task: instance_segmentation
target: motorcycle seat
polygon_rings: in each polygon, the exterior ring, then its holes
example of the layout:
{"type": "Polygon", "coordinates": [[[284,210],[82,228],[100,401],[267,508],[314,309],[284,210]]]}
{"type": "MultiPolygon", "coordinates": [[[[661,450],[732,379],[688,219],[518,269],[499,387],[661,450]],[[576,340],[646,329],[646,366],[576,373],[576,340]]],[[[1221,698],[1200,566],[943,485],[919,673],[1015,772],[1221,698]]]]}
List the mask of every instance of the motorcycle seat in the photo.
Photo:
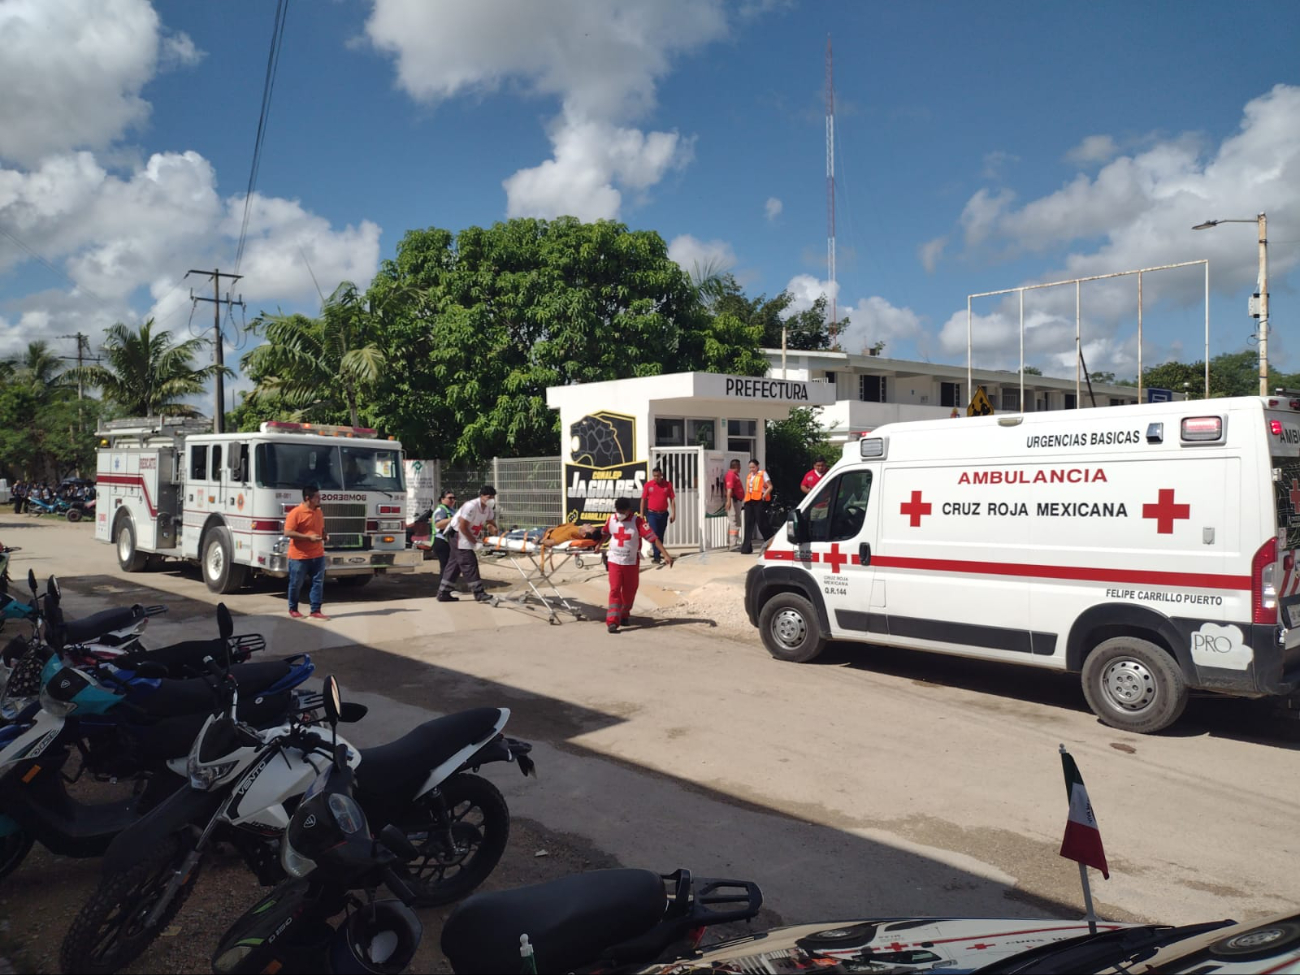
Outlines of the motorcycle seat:
{"type": "MultiPolygon", "coordinates": [[[[161,680],[156,689],[133,700],[147,715],[157,718],[194,714],[205,715],[212,711],[217,699],[210,681],[204,678],[161,680]]],[[[293,666],[285,661],[237,665],[229,670],[238,685],[241,699],[270,687],[291,672],[293,666]]]]}
{"type": "Polygon", "coordinates": [[[442,927],[441,951],[457,974],[518,971],[520,935],[527,934],[534,949],[538,971],[574,971],[596,961],[604,950],[647,933],[663,919],[668,902],[663,879],[651,871],[632,869],[611,869],[579,874],[540,884],[509,890],[477,894],[460,903],[442,927]]]}
{"type": "Polygon", "coordinates": [[[78,619],[64,621],[63,627],[65,642],[71,644],[90,642],[95,638],[109,632],[130,626],[144,616],[143,607],[137,604],[133,606],[112,608],[78,619]]]}
{"type": "Polygon", "coordinates": [[[202,669],[204,659],[209,656],[219,663],[225,663],[226,648],[223,640],[218,639],[186,641],[152,650],[136,651],[122,656],[114,662],[119,668],[132,669],[148,663],[159,664],[166,667],[170,676],[179,677],[187,670],[198,671],[202,669]]]}
{"type": "Polygon", "coordinates": [[[381,795],[408,790],[414,780],[421,780],[432,770],[472,743],[488,738],[500,718],[500,708],[477,708],[431,720],[418,726],[399,739],[387,744],[359,750],[360,762],[357,769],[358,785],[366,793],[381,795]]]}

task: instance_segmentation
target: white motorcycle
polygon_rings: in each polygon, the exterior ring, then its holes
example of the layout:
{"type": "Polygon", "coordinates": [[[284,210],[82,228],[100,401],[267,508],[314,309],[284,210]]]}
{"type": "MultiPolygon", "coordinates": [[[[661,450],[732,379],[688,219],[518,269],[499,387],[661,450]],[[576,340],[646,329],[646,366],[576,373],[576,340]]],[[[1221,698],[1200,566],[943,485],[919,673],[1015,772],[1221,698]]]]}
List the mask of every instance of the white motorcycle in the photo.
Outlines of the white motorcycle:
{"type": "MultiPolygon", "coordinates": [[[[356,750],[330,730],[293,721],[277,728],[257,730],[234,720],[238,689],[225,677],[214,681],[225,705],[209,719],[194,742],[184,768],[191,785],[168,798],[115,839],[105,855],[100,885],[73,921],[60,951],[63,971],[110,973],[138,958],[174,918],[193,889],[207,852],[220,840],[238,850],[264,886],[283,880],[279,843],[304,792],[333,759],[340,744],[347,748],[347,764],[356,770],[356,798],[374,829],[394,824],[408,839],[418,855],[400,870],[419,907],[449,903],[470,893],[491,874],[506,847],[510,814],[500,791],[486,779],[470,773],[491,762],[516,762],[525,776],[534,773],[530,744],[501,735],[511,713],[507,708],[478,708],[426,722],[391,744],[356,750]]],[[[339,706],[336,683],[328,677],[325,690],[344,723],[357,720],[366,712],[361,705],[339,706]]]]}

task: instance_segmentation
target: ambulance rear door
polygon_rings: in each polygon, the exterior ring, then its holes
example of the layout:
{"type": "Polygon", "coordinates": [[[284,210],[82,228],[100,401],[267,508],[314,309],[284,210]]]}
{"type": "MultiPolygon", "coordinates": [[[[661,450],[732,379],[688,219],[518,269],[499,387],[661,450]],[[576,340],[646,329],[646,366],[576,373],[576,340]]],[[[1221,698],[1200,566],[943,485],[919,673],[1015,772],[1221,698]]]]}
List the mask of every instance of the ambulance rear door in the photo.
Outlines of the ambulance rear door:
{"type": "Polygon", "coordinates": [[[1273,569],[1279,581],[1277,586],[1278,602],[1286,632],[1286,647],[1291,650],[1300,645],[1300,412],[1269,409],[1264,413],[1273,486],[1273,521],[1277,529],[1279,564],[1273,569]]]}

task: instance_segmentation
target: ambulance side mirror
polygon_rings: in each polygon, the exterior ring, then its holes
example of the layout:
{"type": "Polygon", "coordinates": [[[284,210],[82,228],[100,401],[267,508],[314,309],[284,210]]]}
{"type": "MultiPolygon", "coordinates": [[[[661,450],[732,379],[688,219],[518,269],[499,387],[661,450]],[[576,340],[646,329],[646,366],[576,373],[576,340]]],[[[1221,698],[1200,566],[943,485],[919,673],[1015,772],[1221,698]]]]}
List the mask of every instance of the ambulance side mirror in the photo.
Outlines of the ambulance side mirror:
{"type": "Polygon", "coordinates": [[[787,527],[787,539],[793,544],[807,544],[810,539],[809,528],[807,518],[800,509],[794,509],[789,513],[787,527]]]}

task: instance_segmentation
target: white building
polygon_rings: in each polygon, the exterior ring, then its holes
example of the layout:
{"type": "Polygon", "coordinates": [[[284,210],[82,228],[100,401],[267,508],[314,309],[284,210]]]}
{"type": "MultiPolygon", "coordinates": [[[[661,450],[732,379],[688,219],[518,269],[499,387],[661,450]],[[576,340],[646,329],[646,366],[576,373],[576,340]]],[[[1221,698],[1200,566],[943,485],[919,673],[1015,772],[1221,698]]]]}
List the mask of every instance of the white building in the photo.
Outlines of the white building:
{"type": "MultiPolygon", "coordinates": [[[[963,416],[972,396],[966,366],[944,365],[830,351],[788,351],[783,372],[781,349],[766,349],[770,377],[834,385],[835,403],[823,409],[820,420],[835,441],[845,440],[890,422],[951,416],[954,408],[963,416]]],[[[1086,380],[1077,394],[1075,380],[1026,374],[1024,412],[1073,409],[1082,406],[1124,405],[1139,402],[1136,387],[1092,383],[1091,398],[1086,380]]],[[[1021,412],[1019,372],[974,369],[974,386],[983,386],[995,412],[1021,412]]]]}

